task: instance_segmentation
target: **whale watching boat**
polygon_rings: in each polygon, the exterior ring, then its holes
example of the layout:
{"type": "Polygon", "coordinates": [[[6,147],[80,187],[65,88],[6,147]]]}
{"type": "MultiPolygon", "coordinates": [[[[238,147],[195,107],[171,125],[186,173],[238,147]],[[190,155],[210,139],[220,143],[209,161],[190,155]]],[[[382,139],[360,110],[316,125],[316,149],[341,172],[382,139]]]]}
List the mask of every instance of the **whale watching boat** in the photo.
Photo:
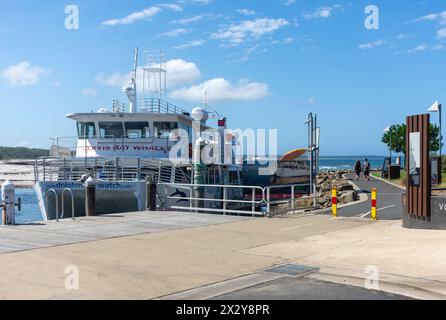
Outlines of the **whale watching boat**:
{"type": "MultiPolygon", "coordinates": [[[[138,48],[134,53],[134,66],[130,85],[122,89],[129,102],[123,103],[119,100],[114,100],[110,109],[104,108],[88,113],[70,113],[65,116],[76,123],[78,136],[73,138],[54,138],[49,157],[37,160],[35,164],[35,189],[43,220],[48,220],[85,215],[85,181],[90,177],[95,178],[97,182],[96,193],[96,213],[101,214],[138,211],[146,210],[147,186],[148,180],[164,185],[157,191],[166,195],[181,195],[185,199],[174,199],[175,203],[189,208],[191,196],[180,187],[194,184],[194,165],[192,159],[193,150],[198,138],[208,143],[223,141],[222,148],[228,147],[232,150],[238,145],[233,137],[224,137],[227,121],[205,103],[190,113],[179,107],[167,102],[166,78],[168,73],[165,53],[158,51],[144,51],[144,63],[141,69],[143,74],[141,86],[137,86],[138,56],[138,48]],[[187,148],[179,151],[174,162],[170,154],[178,140],[177,133],[180,129],[188,133],[187,148]],[[218,128],[214,129],[205,123],[210,119],[217,120],[218,128]],[[200,137],[194,138],[194,125],[198,120],[200,137]],[[142,87],[141,94],[137,89],[142,87]]],[[[260,186],[277,183],[294,183],[306,180],[310,176],[307,161],[294,158],[279,162],[277,173],[256,181],[252,166],[247,166],[244,161],[231,152],[231,165],[221,161],[205,166],[203,182],[209,186],[216,185],[243,186],[244,174],[250,182],[256,183],[260,186]]],[[[243,199],[244,192],[230,187],[228,198],[243,199]]],[[[206,188],[206,198],[223,196],[209,193],[217,193],[211,188],[206,188]]],[[[158,195],[160,206],[166,205],[166,197],[158,195]]]]}

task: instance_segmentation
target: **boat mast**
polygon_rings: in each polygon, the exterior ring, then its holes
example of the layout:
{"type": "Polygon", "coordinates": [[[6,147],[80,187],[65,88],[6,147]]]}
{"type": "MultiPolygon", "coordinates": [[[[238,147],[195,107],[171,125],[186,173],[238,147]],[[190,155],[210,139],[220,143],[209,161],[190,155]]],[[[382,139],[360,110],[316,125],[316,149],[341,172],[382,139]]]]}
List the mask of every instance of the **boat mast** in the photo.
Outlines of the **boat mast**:
{"type": "Polygon", "coordinates": [[[138,48],[135,48],[134,55],[134,65],[132,83],[131,82],[132,88],[132,96],[130,99],[130,105],[129,112],[132,113],[137,113],[137,90],[136,79],[137,75],[138,59],[138,48]]]}

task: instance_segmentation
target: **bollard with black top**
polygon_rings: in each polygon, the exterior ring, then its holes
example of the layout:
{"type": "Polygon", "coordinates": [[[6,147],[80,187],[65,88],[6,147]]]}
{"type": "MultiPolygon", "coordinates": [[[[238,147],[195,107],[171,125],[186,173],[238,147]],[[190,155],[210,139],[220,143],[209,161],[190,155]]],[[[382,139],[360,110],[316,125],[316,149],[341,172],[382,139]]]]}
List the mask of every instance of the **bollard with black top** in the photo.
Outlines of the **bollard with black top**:
{"type": "Polygon", "coordinates": [[[86,217],[96,216],[96,186],[97,184],[95,179],[91,177],[90,177],[86,180],[85,185],[86,193],[85,204],[86,217]]]}
{"type": "Polygon", "coordinates": [[[147,181],[147,201],[146,206],[149,211],[155,211],[157,210],[156,201],[157,190],[157,186],[155,182],[152,178],[148,178],[147,181]]]}

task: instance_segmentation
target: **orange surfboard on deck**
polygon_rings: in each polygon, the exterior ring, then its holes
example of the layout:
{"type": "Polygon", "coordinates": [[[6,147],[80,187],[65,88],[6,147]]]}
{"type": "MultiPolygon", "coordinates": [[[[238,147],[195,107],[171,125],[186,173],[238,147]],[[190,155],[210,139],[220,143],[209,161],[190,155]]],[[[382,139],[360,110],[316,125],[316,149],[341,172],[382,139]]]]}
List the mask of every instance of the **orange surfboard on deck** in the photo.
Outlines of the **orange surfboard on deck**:
{"type": "Polygon", "coordinates": [[[305,149],[296,149],[289,152],[284,155],[280,158],[280,161],[291,161],[302,156],[303,155],[307,152],[307,149],[303,148],[305,149]]]}

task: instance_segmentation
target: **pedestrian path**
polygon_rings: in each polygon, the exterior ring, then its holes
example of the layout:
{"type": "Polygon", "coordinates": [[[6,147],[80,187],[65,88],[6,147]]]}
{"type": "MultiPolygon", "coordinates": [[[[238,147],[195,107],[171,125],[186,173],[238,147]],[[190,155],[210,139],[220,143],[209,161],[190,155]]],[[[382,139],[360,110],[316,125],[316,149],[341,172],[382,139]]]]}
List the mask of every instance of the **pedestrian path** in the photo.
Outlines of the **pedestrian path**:
{"type": "Polygon", "coordinates": [[[378,219],[381,220],[399,220],[402,216],[402,194],[404,190],[378,179],[371,177],[371,181],[366,181],[363,177],[357,182],[354,174],[346,174],[347,178],[357,186],[360,190],[360,192],[367,194],[368,200],[360,203],[342,208],[338,209],[338,216],[343,217],[355,217],[370,218],[371,206],[371,192],[372,188],[376,188],[378,193],[377,197],[378,219]]]}

